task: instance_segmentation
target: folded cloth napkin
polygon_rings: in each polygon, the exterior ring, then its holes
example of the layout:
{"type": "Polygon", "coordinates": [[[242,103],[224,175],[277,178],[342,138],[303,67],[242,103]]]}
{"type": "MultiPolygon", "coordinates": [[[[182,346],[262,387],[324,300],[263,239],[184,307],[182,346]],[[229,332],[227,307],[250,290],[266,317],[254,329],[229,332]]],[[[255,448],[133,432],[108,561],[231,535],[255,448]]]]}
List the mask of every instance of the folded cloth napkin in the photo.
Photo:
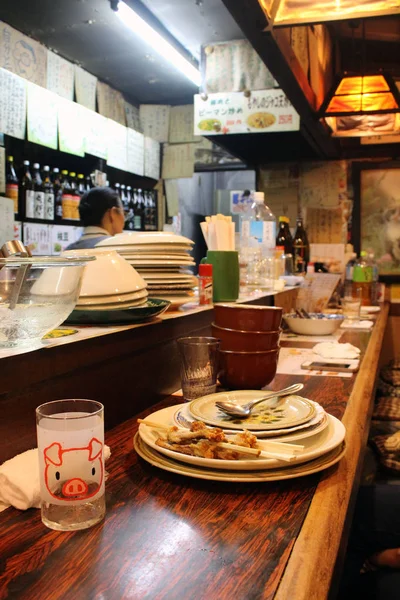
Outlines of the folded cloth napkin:
{"type": "MultiPolygon", "coordinates": [[[[9,460],[5,461],[0,467],[0,512],[11,506],[21,510],[25,510],[32,507],[39,508],[40,504],[40,486],[38,449],[36,448],[22,453],[9,460]]],[[[104,445],[104,458],[106,462],[111,454],[110,448],[104,445]]]]}
{"type": "Polygon", "coordinates": [[[373,324],[374,324],[373,321],[367,320],[353,321],[349,320],[345,320],[341,325],[341,328],[358,329],[368,329],[372,328],[373,324]]]}
{"type": "Polygon", "coordinates": [[[360,353],[360,349],[348,343],[328,342],[321,342],[323,343],[316,344],[313,348],[313,352],[325,358],[350,359],[359,359],[360,353]]]}

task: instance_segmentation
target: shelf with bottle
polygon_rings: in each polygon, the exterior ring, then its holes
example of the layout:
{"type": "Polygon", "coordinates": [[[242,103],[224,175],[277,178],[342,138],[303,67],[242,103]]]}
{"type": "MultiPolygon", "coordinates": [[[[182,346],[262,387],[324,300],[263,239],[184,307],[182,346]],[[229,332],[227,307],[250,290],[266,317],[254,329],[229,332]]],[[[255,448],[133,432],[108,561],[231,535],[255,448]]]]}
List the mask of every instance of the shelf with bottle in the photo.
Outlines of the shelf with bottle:
{"type": "Polygon", "coordinates": [[[117,191],[121,199],[125,214],[125,229],[129,231],[158,231],[158,212],[157,191],[153,189],[134,188],[130,185],[126,185],[123,183],[115,182],[110,185],[117,191]]]}

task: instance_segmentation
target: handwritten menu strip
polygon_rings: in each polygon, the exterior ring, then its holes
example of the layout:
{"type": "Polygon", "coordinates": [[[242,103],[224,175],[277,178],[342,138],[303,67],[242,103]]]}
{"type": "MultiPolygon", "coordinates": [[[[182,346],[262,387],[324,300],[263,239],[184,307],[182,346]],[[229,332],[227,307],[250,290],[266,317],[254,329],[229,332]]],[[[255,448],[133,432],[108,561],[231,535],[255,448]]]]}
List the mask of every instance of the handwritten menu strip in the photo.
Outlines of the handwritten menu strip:
{"type": "Polygon", "coordinates": [[[25,80],[4,69],[0,69],[0,132],[21,139],[25,139],[27,105],[26,90],[26,84],[25,80]]]}
{"type": "Polygon", "coordinates": [[[125,101],[122,93],[99,81],[97,81],[97,92],[98,112],[105,117],[113,120],[122,125],[126,125],[125,108],[125,101]]]}
{"type": "Polygon", "coordinates": [[[194,105],[185,105],[181,106],[171,106],[170,113],[169,142],[172,143],[181,143],[198,141],[198,137],[194,135],[194,105]]]}
{"type": "Polygon", "coordinates": [[[1,147],[0,148],[0,194],[5,194],[6,190],[6,182],[5,163],[5,148],[1,147]]]}
{"type": "Polygon", "coordinates": [[[330,244],[343,243],[346,232],[346,224],[343,220],[342,210],[340,207],[336,209],[316,208],[308,207],[306,210],[306,225],[309,242],[316,244],[321,243],[330,244]]]}
{"type": "Polygon", "coordinates": [[[57,150],[58,114],[58,107],[59,97],[55,94],[30,82],[28,84],[28,101],[27,105],[28,125],[28,140],[32,142],[52,148],[57,150]]]}
{"type": "Polygon", "coordinates": [[[198,93],[194,98],[195,125],[194,130],[195,135],[213,135],[255,133],[265,133],[283,131],[298,131],[300,127],[300,117],[282,90],[278,89],[270,89],[259,91],[253,91],[247,99],[242,92],[208,94],[206,101],[198,93]]]}
{"type": "Polygon", "coordinates": [[[277,87],[277,83],[274,78],[251,45],[247,40],[237,40],[235,41],[221,43],[204,47],[202,53],[205,63],[205,90],[207,93],[230,92],[237,92],[245,89],[250,90],[263,90],[277,87]]]}
{"type": "Polygon", "coordinates": [[[291,46],[303,70],[306,75],[308,74],[309,63],[308,36],[308,26],[300,26],[298,27],[292,27],[290,31],[291,31],[291,46]]]}
{"type": "Polygon", "coordinates": [[[75,71],[75,93],[77,102],[83,106],[93,111],[96,111],[96,96],[97,78],[80,67],[75,65],[74,69],[75,71]]]}
{"type": "Polygon", "coordinates": [[[179,203],[178,182],[172,179],[168,179],[164,181],[168,212],[169,217],[177,216],[179,212],[179,203]]]}
{"type": "Polygon", "coordinates": [[[85,133],[86,123],[82,117],[82,110],[85,110],[79,104],[60,98],[58,104],[58,123],[59,145],[60,150],[67,153],[83,157],[85,152],[85,133]]]}
{"type": "Polygon", "coordinates": [[[6,242],[14,239],[14,203],[12,199],[4,198],[0,197],[0,247],[6,242]]]}
{"type": "Polygon", "coordinates": [[[152,178],[158,180],[160,176],[160,143],[153,139],[145,136],[144,141],[144,176],[152,178]]]}
{"type": "Polygon", "coordinates": [[[176,144],[172,145],[164,145],[162,179],[168,179],[192,177],[194,172],[194,166],[195,144],[176,144]]]}
{"type": "Polygon", "coordinates": [[[125,108],[126,124],[130,129],[134,129],[135,131],[142,132],[140,120],[140,115],[139,108],[125,101],[125,108]]]}
{"type": "Polygon", "coordinates": [[[73,101],[74,91],[74,65],[68,61],[62,58],[53,52],[49,50],[47,52],[47,89],[69,100],[73,101]]]}
{"type": "Polygon", "coordinates": [[[305,163],[301,165],[300,188],[300,195],[303,206],[333,208],[338,206],[339,202],[339,193],[345,191],[346,183],[346,174],[343,170],[339,161],[335,161],[322,164],[318,163],[305,163]]]}
{"type": "Polygon", "coordinates": [[[25,246],[29,246],[33,255],[51,255],[52,248],[51,239],[51,230],[49,225],[30,223],[23,223],[23,241],[25,246]]]}
{"type": "Polygon", "coordinates": [[[47,49],[37,42],[19,32],[3,22],[0,22],[0,67],[4,68],[36,84],[46,88],[47,79],[46,75],[47,63],[47,49]]]}
{"type": "Polygon", "coordinates": [[[127,128],[127,171],[142,176],[144,175],[144,135],[132,129],[127,128]]]}
{"type": "Polygon", "coordinates": [[[127,170],[127,129],[123,126],[111,119],[108,119],[108,154],[107,161],[108,165],[125,171],[127,170]]]}
{"type": "Polygon", "coordinates": [[[81,114],[84,125],[85,141],[85,152],[87,153],[103,159],[107,159],[108,149],[107,138],[108,140],[108,120],[104,117],[93,111],[81,106],[81,114]]]}
{"type": "Polygon", "coordinates": [[[159,142],[168,142],[169,134],[170,105],[156,105],[142,104],[140,107],[140,121],[144,135],[153,139],[159,142]]]}

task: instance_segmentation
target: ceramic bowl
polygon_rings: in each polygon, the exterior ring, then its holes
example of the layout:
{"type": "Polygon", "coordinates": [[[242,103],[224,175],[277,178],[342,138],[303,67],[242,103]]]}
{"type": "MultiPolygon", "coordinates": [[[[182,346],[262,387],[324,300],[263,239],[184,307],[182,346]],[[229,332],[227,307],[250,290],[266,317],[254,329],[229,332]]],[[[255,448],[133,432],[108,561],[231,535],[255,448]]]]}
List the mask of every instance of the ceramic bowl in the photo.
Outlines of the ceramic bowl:
{"type": "Polygon", "coordinates": [[[244,351],[266,351],[278,348],[281,330],[269,332],[253,332],[230,329],[217,326],[214,322],[211,326],[213,336],[221,340],[221,350],[244,351]]]}
{"type": "Polygon", "coordinates": [[[195,243],[188,238],[168,232],[124,232],[111,237],[107,238],[98,243],[97,247],[125,246],[143,244],[179,244],[192,245],[195,243]]]}
{"type": "Polygon", "coordinates": [[[115,251],[103,250],[94,248],[90,249],[65,251],[62,256],[95,256],[97,260],[88,263],[84,273],[80,297],[93,296],[116,295],[135,292],[146,288],[146,284],[144,280],[130,264],[115,251]]]}
{"type": "Polygon", "coordinates": [[[239,352],[219,350],[220,362],[220,367],[219,380],[223,387],[230,389],[260,389],[271,382],[276,373],[279,354],[279,348],[265,352],[239,352]]]}
{"type": "Polygon", "coordinates": [[[234,304],[224,303],[218,304],[214,304],[215,318],[215,325],[226,328],[244,331],[263,332],[278,331],[281,325],[282,313],[282,308],[278,307],[269,307],[256,305],[234,304]]]}
{"type": "Polygon", "coordinates": [[[288,314],[283,317],[290,329],[295,333],[302,335],[313,336],[329,335],[334,333],[340,326],[344,320],[343,314],[310,313],[310,319],[298,317],[296,314],[288,314]]]}

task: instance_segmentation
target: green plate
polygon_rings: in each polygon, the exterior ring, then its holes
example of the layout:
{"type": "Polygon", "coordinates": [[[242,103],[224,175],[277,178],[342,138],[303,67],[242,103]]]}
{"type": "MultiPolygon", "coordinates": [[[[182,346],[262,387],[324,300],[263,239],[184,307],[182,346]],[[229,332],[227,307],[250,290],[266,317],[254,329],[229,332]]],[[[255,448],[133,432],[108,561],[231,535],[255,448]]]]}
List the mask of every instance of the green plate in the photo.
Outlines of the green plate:
{"type": "Polygon", "coordinates": [[[71,313],[66,321],[68,323],[88,325],[115,324],[128,324],[145,322],[165,312],[171,303],[167,300],[154,298],[148,298],[147,303],[142,306],[123,309],[95,310],[75,310],[71,313]]]}

